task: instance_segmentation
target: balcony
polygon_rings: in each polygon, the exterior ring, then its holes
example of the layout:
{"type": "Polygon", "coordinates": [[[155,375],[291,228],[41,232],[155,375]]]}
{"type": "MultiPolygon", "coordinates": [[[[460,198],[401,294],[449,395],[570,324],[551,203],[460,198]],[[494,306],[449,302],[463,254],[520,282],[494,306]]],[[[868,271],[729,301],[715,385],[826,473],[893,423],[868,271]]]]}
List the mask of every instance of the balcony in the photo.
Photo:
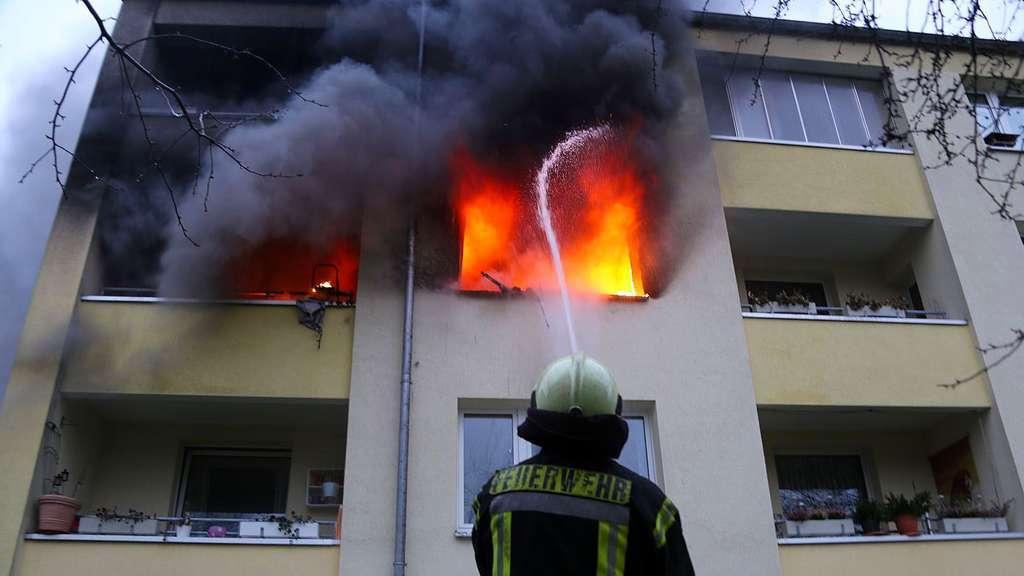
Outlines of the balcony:
{"type": "Polygon", "coordinates": [[[718,139],[713,142],[713,149],[724,206],[728,209],[748,209],[837,214],[906,219],[925,223],[935,218],[930,197],[917,157],[911,153],[884,152],[718,139]]]}
{"type": "MultiPolygon", "coordinates": [[[[822,565],[839,575],[898,573],[1000,575],[1014,573],[1024,548],[1024,533],[1008,531],[946,534],[936,506],[928,512],[929,521],[918,521],[919,536],[900,536],[889,522],[882,522],[866,536],[863,522],[854,515],[843,534],[813,536],[810,524],[795,528],[793,511],[800,508],[814,509],[821,506],[851,512],[856,501],[881,500],[889,493],[909,496],[922,491],[930,494],[934,502],[948,501],[967,490],[980,499],[1005,501],[996,487],[998,478],[983,425],[984,411],[936,409],[919,410],[893,409],[759,408],[759,416],[769,485],[779,533],[780,556],[784,575],[820,574],[822,565]]],[[[1008,529],[1016,528],[1010,518],[1008,529]]]]}
{"type": "Polygon", "coordinates": [[[64,360],[62,390],[69,394],[122,394],[319,399],[338,401],[348,398],[355,309],[335,307],[328,308],[323,324],[323,336],[318,346],[317,335],[297,322],[296,306],[283,302],[241,303],[203,303],[137,298],[87,297],[79,304],[72,337],[64,360]]]}
{"type": "Polygon", "coordinates": [[[42,492],[52,492],[53,476],[69,471],[60,491],[80,502],[79,519],[71,533],[54,535],[31,533],[26,536],[22,574],[133,573],[131,566],[149,565],[148,574],[180,574],[193,564],[200,573],[237,572],[240,566],[253,566],[253,573],[277,573],[268,567],[280,566],[281,573],[336,573],[338,564],[338,523],[343,496],[347,407],[339,402],[135,397],[130,395],[79,398],[63,395],[44,437],[39,463],[42,492]],[[145,515],[127,519],[130,509],[145,515]],[[278,517],[292,518],[282,529],[278,517]],[[186,516],[191,522],[178,534],[186,516]],[[295,570],[300,565],[313,571],[295,570]]]}
{"type": "Polygon", "coordinates": [[[728,224],[757,400],[761,406],[845,406],[967,408],[984,408],[991,405],[984,376],[952,389],[940,386],[975,373],[983,366],[972,331],[961,314],[964,308],[956,278],[931,228],[902,223],[868,221],[833,215],[800,215],[764,212],[729,215],[728,224]]]}

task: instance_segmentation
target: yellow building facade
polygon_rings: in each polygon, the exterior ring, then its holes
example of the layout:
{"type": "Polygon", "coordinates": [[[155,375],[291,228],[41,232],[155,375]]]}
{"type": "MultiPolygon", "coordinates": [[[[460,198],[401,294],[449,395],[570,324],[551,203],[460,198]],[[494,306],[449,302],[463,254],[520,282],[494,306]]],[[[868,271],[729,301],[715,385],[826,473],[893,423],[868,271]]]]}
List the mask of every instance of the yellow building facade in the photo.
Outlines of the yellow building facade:
{"type": "MultiPolygon", "coordinates": [[[[768,74],[792,91],[803,141],[792,140],[762,101],[763,117],[751,114],[723,66],[758,66],[768,21],[708,14],[695,22],[693,57],[684,64],[692,93],[675,138],[687,158],[671,213],[689,255],[670,286],[652,299],[602,301],[577,319],[585,348],[619,376],[631,431],[628,465],[654,480],[678,503],[697,574],[811,575],[824,572],[1013,575],[1024,562],[1024,356],[1014,356],[990,372],[978,346],[1005,340],[1010,328],[1023,326],[1024,249],[1018,228],[994,219],[966,166],[932,167],[937,150],[923,137],[894,149],[849,144],[846,129],[872,134],[871,100],[882,85],[882,70],[846,44],[840,53],[827,25],[777,25],[763,63],[768,74]],[[953,532],[936,516],[920,519],[921,536],[871,535],[852,520],[816,537],[801,533],[794,509],[853,506],[854,502],[922,492],[950,497],[965,481],[973,497],[1012,502],[1002,524],[974,533],[953,532]],[[817,97],[828,102],[829,120],[815,142],[809,118],[817,97]],[[906,305],[876,314],[851,306],[851,295],[906,305]],[[844,129],[843,97],[860,120],[844,129]],[[800,302],[779,301],[782,292],[804,294],[800,302]]],[[[378,574],[392,570],[404,286],[395,277],[402,246],[377,225],[389,216],[367,208],[359,244],[358,299],[326,303],[319,335],[302,324],[293,298],[175,299],[111,289],[97,247],[103,198],[85,188],[64,198],[55,221],[0,414],[0,572],[15,574],[378,574]],[[37,526],[37,502],[64,468],[71,472],[62,492],[81,503],[77,532],[45,534],[37,526]],[[146,514],[119,527],[95,512],[102,508],[146,514]]],[[[435,286],[415,286],[407,559],[409,574],[474,574],[465,495],[472,492],[480,434],[492,434],[516,461],[530,450],[510,432],[525,412],[534,377],[553,356],[551,340],[562,337],[542,311],[546,299],[488,297],[435,286]]],[[[270,2],[265,11],[219,3],[125,1],[116,30],[121,40],[177,27],[323,29],[326,8],[270,2]]],[[[423,246],[449,242],[443,220],[426,215],[419,224],[423,246]]],[[[108,60],[90,114],[98,117],[119,76],[108,60]]]]}

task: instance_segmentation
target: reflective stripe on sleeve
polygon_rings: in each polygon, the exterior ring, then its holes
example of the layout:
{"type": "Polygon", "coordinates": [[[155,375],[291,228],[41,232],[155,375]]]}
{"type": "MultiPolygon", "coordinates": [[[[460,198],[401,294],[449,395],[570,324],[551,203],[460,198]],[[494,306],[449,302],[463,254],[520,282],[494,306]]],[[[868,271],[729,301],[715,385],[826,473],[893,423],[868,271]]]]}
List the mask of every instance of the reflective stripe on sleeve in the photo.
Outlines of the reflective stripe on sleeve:
{"type": "Polygon", "coordinates": [[[655,525],[653,531],[654,540],[657,548],[661,548],[666,544],[668,531],[676,521],[677,517],[677,510],[672,502],[666,497],[655,519],[655,525]]]}

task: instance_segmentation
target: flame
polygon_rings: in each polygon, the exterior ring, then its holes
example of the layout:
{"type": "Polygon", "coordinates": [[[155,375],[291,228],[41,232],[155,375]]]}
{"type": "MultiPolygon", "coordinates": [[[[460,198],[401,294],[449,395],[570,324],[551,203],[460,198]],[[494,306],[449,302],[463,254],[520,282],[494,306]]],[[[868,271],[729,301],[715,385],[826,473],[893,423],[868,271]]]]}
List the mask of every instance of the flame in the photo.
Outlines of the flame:
{"type": "MultiPolygon", "coordinates": [[[[569,178],[560,178],[551,197],[568,285],[573,292],[625,296],[645,296],[638,260],[645,183],[630,156],[629,141],[617,141],[571,168],[569,178]]],[[[494,291],[500,288],[481,274],[488,273],[508,287],[546,289],[555,289],[557,285],[546,244],[542,237],[531,197],[533,193],[529,186],[520,184],[510,171],[481,163],[463,149],[453,155],[451,165],[454,181],[457,212],[462,231],[461,263],[459,285],[460,289],[494,291]]]]}
{"type": "Polygon", "coordinates": [[[327,290],[329,291],[334,289],[333,283],[330,281],[325,280],[325,281],[320,282],[313,287],[313,291],[322,290],[327,290]]]}

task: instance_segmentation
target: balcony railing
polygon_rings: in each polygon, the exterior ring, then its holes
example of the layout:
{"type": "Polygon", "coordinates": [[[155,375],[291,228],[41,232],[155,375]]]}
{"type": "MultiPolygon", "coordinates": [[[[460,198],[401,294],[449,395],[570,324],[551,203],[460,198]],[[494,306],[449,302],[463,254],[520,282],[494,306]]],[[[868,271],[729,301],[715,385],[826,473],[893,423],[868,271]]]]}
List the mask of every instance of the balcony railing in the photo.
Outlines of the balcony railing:
{"type": "Polygon", "coordinates": [[[850,318],[887,319],[934,319],[943,320],[947,319],[947,312],[939,310],[913,309],[899,310],[903,315],[895,315],[869,311],[850,316],[846,307],[820,306],[814,306],[802,311],[790,309],[759,309],[753,305],[741,304],[741,310],[745,313],[758,314],[815,316],[826,316],[850,318]]]}

